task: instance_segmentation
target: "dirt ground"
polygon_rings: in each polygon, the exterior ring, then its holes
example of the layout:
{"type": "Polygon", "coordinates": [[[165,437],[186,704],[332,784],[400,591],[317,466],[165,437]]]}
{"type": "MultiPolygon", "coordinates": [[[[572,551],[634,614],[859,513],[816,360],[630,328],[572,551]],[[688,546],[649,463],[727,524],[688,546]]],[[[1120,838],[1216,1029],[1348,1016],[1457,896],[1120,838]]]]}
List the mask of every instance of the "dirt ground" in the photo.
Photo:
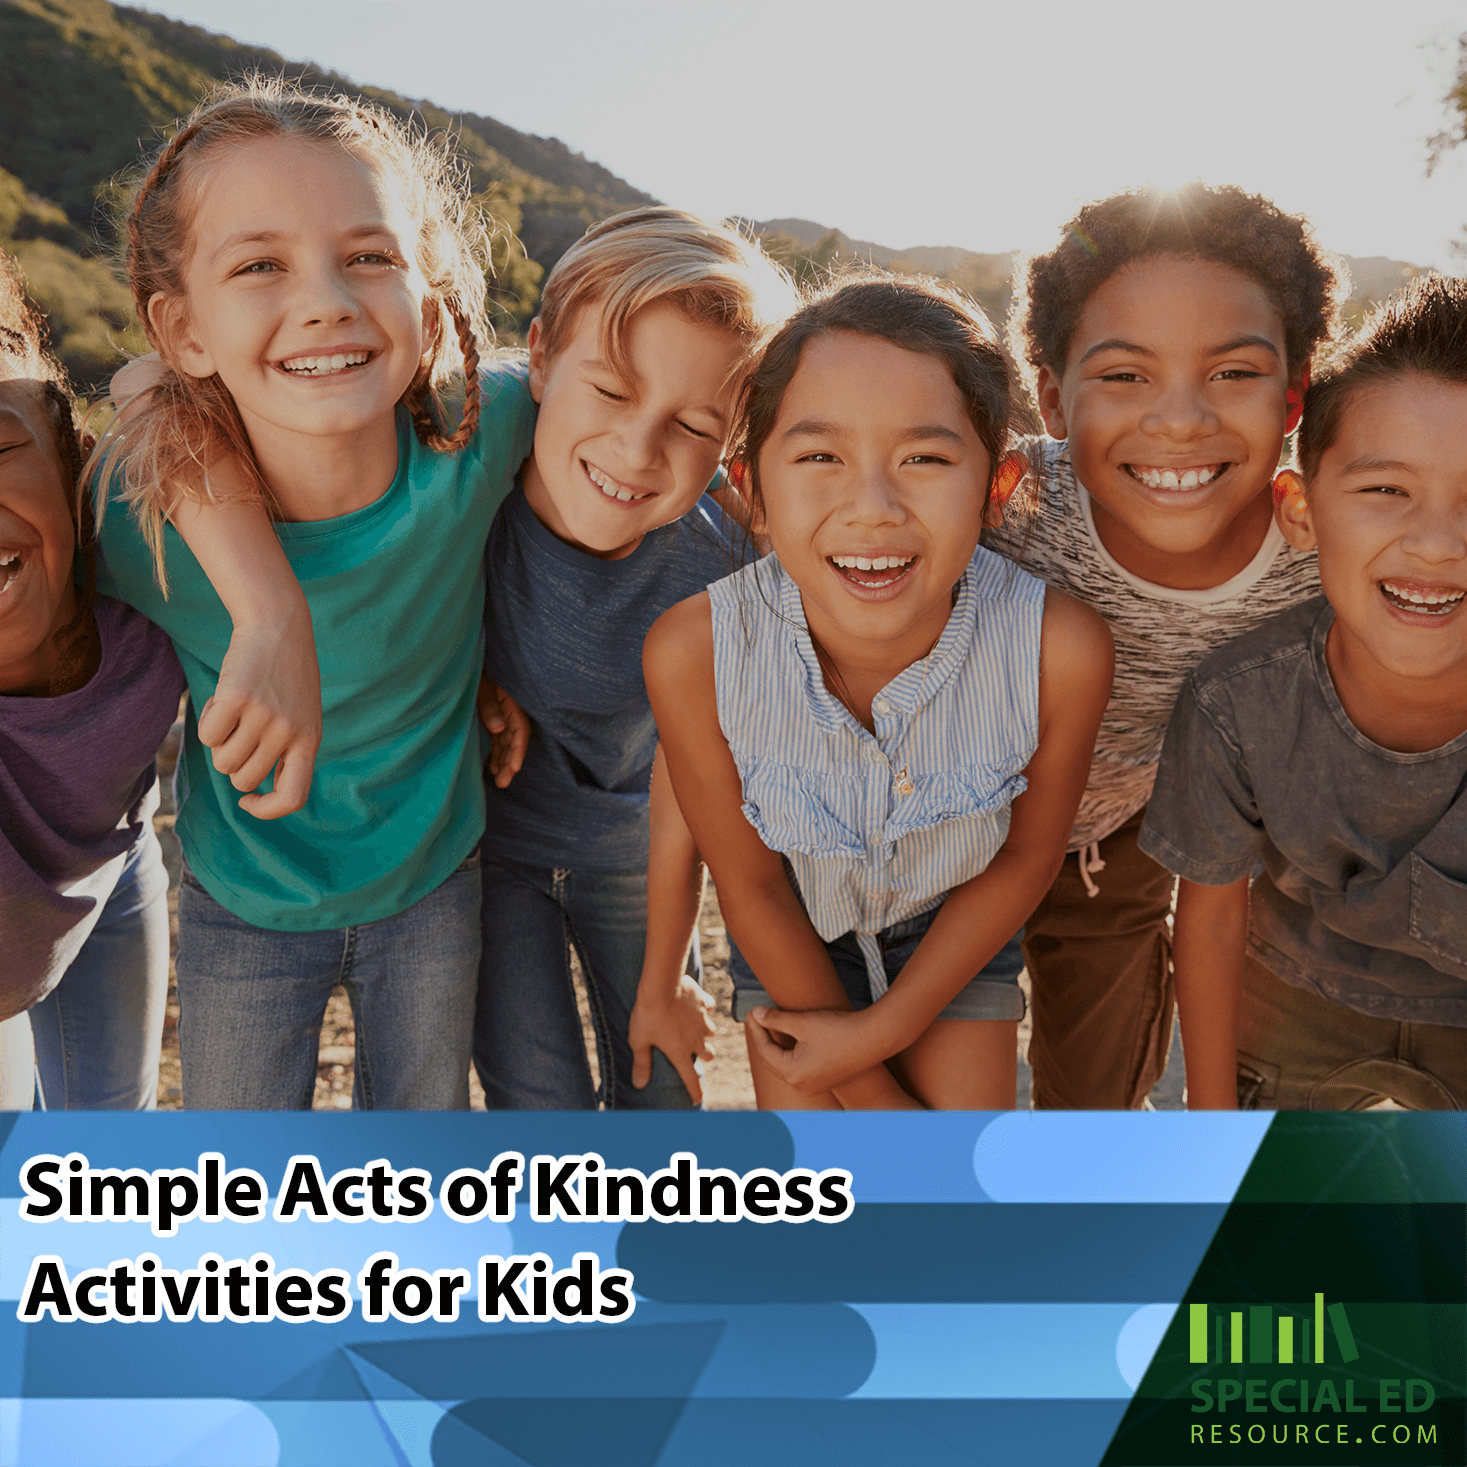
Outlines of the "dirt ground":
{"type": "MultiPolygon", "coordinates": [[[[714,1054],[704,1073],[705,1104],[712,1110],[753,1110],[754,1099],[742,1029],[731,1017],[732,984],[728,974],[728,945],[715,893],[710,882],[700,924],[705,985],[716,1000],[714,1054]]],[[[354,1034],[352,1015],[345,991],[338,987],[329,1001],[321,1032],[313,1109],[320,1110],[350,1110],[353,1078],[354,1034]]],[[[178,882],[181,856],[174,832],[171,780],[182,725],[175,725],[158,758],[163,801],[156,821],[170,875],[169,911],[172,948],[176,954],[178,882]]],[[[170,960],[170,991],[165,1023],[158,1095],[158,1109],[182,1109],[177,1033],[178,1005],[170,960]]],[[[1150,1106],[1157,1109],[1181,1109],[1183,1080],[1179,1038],[1174,1034],[1169,1069],[1151,1095],[1150,1106]]],[[[1030,1024],[1026,1015],[1018,1032],[1018,1108],[1029,1108],[1030,1076],[1026,1062],[1030,1024]]],[[[593,1075],[598,1070],[585,992],[577,975],[581,1014],[593,1075]]],[[[470,1074],[471,1108],[484,1110],[483,1093],[476,1076],[470,1074]]],[[[1026,974],[1020,980],[1028,994],[1026,974]]]]}

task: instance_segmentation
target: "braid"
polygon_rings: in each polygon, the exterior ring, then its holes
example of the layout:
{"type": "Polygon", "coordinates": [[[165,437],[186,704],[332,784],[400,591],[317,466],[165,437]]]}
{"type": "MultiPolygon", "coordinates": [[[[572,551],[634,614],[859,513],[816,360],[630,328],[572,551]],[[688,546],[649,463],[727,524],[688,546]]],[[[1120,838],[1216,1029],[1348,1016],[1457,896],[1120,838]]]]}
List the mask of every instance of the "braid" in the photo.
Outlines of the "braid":
{"type": "Polygon", "coordinates": [[[138,187],[126,217],[127,247],[127,274],[134,300],[137,316],[150,342],[158,347],[149,315],[148,308],[156,276],[154,270],[144,263],[147,251],[143,235],[143,220],[154,194],[170,173],[182,151],[205,126],[205,118],[198,118],[178,130],[162,150],[138,187]]]}
{"type": "Polygon", "coordinates": [[[53,694],[66,691],[78,684],[87,661],[95,632],[96,559],[94,526],[90,494],[81,486],[83,465],[89,445],[83,443],[76,427],[72,401],[68,393],[56,381],[47,381],[44,388],[45,398],[53,415],[57,444],[68,480],[67,497],[72,504],[78,544],[83,556],[85,581],[77,598],[77,608],[72,618],[57,634],[58,658],[51,680],[53,694]]]}
{"type": "Polygon", "coordinates": [[[450,294],[442,301],[454,323],[463,363],[465,394],[459,425],[452,435],[444,436],[428,408],[430,380],[428,371],[420,371],[404,397],[404,404],[409,410],[419,441],[429,448],[441,452],[455,452],[466,446],[476,430],[480,415],[482,400],[479,378],[480,359],[473,325],[456,294],[450,294]]]}

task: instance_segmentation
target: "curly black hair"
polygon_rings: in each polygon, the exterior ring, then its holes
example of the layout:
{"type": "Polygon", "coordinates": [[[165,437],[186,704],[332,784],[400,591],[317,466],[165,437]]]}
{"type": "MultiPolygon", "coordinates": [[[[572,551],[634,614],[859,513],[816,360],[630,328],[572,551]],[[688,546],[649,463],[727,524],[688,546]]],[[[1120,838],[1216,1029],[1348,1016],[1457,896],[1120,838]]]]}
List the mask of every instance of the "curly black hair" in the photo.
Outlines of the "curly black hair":
{"type": "Polygon", "coordinates": [[[1286,214],[1270,201],[1232,186],[1211,186],[1196,182],[1174,190],[1147,188],[1088,203],[1064,228],[1060,243],[1048,253],[1031,256],[1019,265],[1008,327],[1013,357],[1028,364],[1031,387],[1041,365],[1061,375],[1081,312],[1095,289],[1132,261],[1158,256],[1209,260],[1231,266],[1256,280],[1282,315],[1288,364],[1292,369],[1309,361],[1317,347],[1335,333],[1340,305],[1349,291],[1344,264],[1320,247],[1306,219],[1286,214]]]}
{"type": "Polygon", "coordinates": [[[1467,278],[1428,275],[1416,278],[1375,309],[1358,332],[1331,361],[1326,370],[1308,389],[1296,447],[1297,460],[1306,480],[1312,478],[1324,453],[1334,444],[1347,400],[1358,390],[1401,375],[1414,374],[1467,385],[1467,278]]]}

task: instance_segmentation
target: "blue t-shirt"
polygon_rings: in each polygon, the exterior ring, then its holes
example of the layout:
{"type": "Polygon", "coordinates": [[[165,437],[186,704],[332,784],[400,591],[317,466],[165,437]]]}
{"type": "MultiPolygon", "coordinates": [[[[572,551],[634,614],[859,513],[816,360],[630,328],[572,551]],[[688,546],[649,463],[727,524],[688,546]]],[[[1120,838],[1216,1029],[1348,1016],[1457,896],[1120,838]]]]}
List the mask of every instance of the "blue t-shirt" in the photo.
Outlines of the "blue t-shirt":
{"type": "Polygon", "coordinates": [[[487,555],[489,589],[485,672],[520,704],[535,726],[524,765],[506,791],[486,784],[487,822],[486,852],[534,865],[609,870],[644,866],[647,858],[649,785],[658,736],[642,675],[641,652],[646,633],[662,612],[730,572],[739,533],[707,495],[686,516],[648,532],[630,557],[604,560],[566,545],[539,522],[518,484],[491,529],[487,555]]]}
{"type": "Polygon", "coordinates": [[[158,590],[148,549],[130,513],[114,504],[101,529],[100,589],[137,607],[171,635],[188,680],[190,701],[179,768],[177,833],[194,874],[215,899],[245,921],[274,931],[321,931],[398,915],[442,883],[472,850],[482,833],[484,816],[475,699],[481,661],[485,542],[491,521],[532,446],[535,411],[522,364],[504,362],[485,370],[481,419],[472,441],[460,453],[438,453],[419,444],[406,413],[398,409],[399,468],[391,487],[371,505],[335,519],[276,525],[280,539],[310,605],[321,675],[324,727],[310,794],[304,809],[280,820],[260,821],[238,809],[239,796],[197,739],[196,713],[214,692],[232,628],[231,619],[187,546],[170,526],[165,533],[169,597],[158,590]]]}

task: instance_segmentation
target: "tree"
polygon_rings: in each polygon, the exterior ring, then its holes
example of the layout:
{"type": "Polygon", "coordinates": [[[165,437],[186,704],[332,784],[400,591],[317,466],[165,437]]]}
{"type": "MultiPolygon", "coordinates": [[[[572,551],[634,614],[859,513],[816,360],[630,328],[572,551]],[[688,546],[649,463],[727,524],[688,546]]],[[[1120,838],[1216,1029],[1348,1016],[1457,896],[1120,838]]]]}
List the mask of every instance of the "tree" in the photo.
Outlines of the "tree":
{"type": "MultiPolygon", "coordinates": [[[[1443,99],[1449,118],[1448,126],[1428,139],[1427,175],[1431,174],[1447,154],[1467,140],[1467,33],[1457,39],[1457,60],[1452,82],[1443,99]]],[[[1464,226],[1449,244],[1450,253],[1459,265],[1467,266],[1467,226],[1464,226]]]]}

